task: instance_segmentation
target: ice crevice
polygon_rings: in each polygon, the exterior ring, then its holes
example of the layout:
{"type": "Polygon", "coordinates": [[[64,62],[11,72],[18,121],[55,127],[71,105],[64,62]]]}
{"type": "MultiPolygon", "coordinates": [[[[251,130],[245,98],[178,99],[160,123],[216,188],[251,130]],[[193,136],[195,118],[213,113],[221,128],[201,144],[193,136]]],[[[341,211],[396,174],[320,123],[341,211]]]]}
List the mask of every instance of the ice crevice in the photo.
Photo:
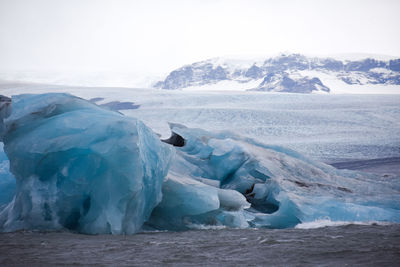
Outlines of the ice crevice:
{"type": "Polygon", "coordinates": [[[51,94],[37,95],[18,95],[11,98],[0,97],[0,189],[0,231],[11,231],[22,229],[65,229],[92,234],[104,233],[121,234],[132,234],[144,229],[182,230],[205,226],[246,228],[251,227],[285,228],[326,218],[335,221],[377,221],[400,222],[400,179],[386,180],[379,176],[337,169],[319,162],[313,161],[292,150],[277,146],[272,146],[228,132],[213,133],[200,129],[192,129],[179,124],[170,123],[172,135],[169,139],[159,140],[158,136],[140,120],[100,107],[95,104],[68,94],[51,94]]]}

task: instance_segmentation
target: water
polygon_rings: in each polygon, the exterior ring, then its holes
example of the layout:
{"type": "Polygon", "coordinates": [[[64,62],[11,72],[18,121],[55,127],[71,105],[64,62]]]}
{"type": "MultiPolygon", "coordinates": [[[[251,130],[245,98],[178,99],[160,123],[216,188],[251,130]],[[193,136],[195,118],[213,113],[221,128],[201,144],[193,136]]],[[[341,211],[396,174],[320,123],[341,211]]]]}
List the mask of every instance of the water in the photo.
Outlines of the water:
{"type": "Polygon", "coordinates": [[[343,162],[339,162],[331,163],[331,165],[339,169],[345,169],[354,170],[372,173],[378,174],[387,177],[391,175],[395,177],[395,175],[400,177],[400,157],[392,157],[390,158],[386,158],[366,160],[347,161],[343,162]]]}
{"type": "Polygon", "coordinates": [[[180,232],[149,232],[128,236],[98,235],[84,235],[66,232],[34,232],[28,231],[0,234],[0,266],[17,265],[45,266],[64,265],[73,265],[156,266],[176,265],[185,266],[258,266],[262,265],[275,266],[303,266],[307,265],[330,266],[395,266],[400,264],[400,225],[346,225],[313,229],[287,229],[283,230],[259,229],[245,229],[196,230],[180,232]]]}

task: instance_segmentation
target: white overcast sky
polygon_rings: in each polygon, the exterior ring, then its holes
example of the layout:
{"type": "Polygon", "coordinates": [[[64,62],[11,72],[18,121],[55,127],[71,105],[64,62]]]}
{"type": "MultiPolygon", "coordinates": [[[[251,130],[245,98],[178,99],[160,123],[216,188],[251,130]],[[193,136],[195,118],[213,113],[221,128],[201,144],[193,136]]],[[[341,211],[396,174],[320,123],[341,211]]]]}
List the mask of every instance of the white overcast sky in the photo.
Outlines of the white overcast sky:
{"type": "Polygon", "coordinates": [[[217,56],[236,55],[249,56],[274,54],[285,51],[312,54],[365,53],[400,56],[400,0],[308,0],[304,1],[284,0],[277,1],[261,0],[176,0],[172,1],[82,0],[0,0],[0,70],[31,70],[124,71],[158,73],[165,73],[184,64],[217,56]]]}

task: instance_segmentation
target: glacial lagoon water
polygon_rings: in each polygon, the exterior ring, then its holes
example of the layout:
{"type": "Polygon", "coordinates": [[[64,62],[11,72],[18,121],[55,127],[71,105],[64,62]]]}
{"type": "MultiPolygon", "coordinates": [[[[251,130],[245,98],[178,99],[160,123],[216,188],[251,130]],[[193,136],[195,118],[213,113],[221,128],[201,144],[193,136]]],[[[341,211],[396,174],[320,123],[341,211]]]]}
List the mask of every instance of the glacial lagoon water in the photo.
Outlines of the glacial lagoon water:
{"type": "Polygon", "coordinates": [[[58,266],[62,265],[79,266],[397,266],[400,261],[400,225],[353,225],[332,226],[313,229],[244,229],[195,230],[179,232],[149,232],[132,235],[84,235],[67,232],[38,232],[26,231],[0,234],[0,266],[58,266]]]}

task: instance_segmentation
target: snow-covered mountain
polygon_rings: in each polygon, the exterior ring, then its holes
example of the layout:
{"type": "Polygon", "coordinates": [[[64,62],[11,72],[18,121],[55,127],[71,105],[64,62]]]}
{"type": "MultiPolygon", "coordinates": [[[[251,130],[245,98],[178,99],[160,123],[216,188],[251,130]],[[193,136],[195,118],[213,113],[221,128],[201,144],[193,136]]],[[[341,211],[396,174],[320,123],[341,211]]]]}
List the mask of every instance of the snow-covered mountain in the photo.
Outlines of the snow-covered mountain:
{"type": "Polygon", "coordinates": [[[299,54],[281,54],[281,55],[257,61],[234,60],[219,58],[215,58],[187,65],[173,71],[162,81],[157,82],[153,87],[167,89],[240,90],[248,90],[282,92],[306,93],[323,92],[344,92],[348,90],[373,87],[378,93],[382,85],[394,90],[400,90],[400,59],[382,59],[371,57],[360,59],[337,59],[330,57],[325,58],[317,57],[309,57],[299,54]]]}

